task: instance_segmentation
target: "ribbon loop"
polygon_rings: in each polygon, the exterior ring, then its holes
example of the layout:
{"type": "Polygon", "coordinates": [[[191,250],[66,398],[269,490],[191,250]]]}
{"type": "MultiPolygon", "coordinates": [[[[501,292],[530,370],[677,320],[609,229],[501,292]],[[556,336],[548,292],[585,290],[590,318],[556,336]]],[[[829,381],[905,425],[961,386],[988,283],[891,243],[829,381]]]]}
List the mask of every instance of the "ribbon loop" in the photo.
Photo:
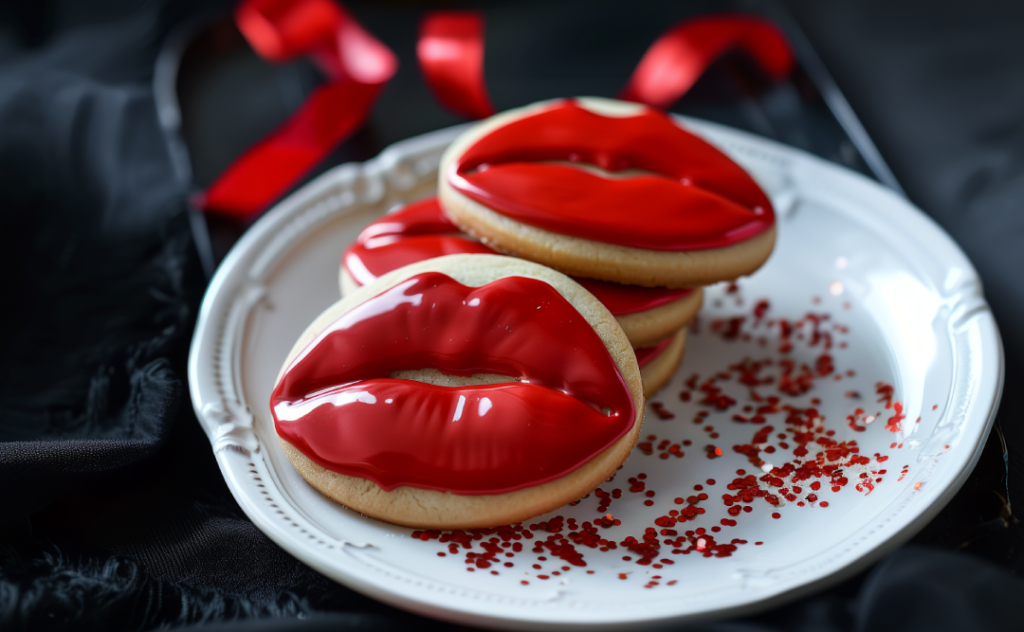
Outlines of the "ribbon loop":
{"type": "Polygon", "coordinates": [[[301,55],[310,56],[328,77],[328,82],[314,90],[298,110],[283,123],[236,159],[218,178],[200,199],[202,210],[218,212],[244,219],[250,217],[276,199],[363,124],[381,90],[397,69],[397,59],[392,51],[366,31],[335,0],[243,0],[235,10],[236,23],[252,47],[264,58],[274,62],[283,62],[301,55]]]}
{"type": "Polygon", "coordinates": [[[795,62],[794,55],[785,36],[777,26],[770,22],[756,17],[740,15],[713,15],[688,19],[672,27],[650,46],[634,71],[619,98],[664,109],[668,109],[686,93],[713,62],[730,49],[738,48],[748,53],[772,79],[781,80],[790,74],[795,62]]]}
{"type": "MultiPolygon", "coordinates": [[[[246,219],[272,202],[364,123],[382,88],[397,70],[397,57],[383,44],[374,38],[336,0],[242,0],[235,11],[236,23],[254,49],[267,60],[280,63],[304,54],[312,58],[328,77],[328,83],[316,89],[296,113],[232,163],[200,199],[201,207],[246,219]]],[[[667,109],[687,92],[708,67],[726,51],[737,47],[747,52],[772,77],[780,80],[791,72],[795,59],[785,36],[774,24],[755,17],[739,15],[700,16],[677,24],[652,44],[634,71],[619,98],[667,109]]],[[[477,11],[437,11],[426,14],[421,24],[416,53],[422,73],[437,99],[447,108],[475,120],[496,113],[484,79],[484,19],[477,11]]]]}
{"type": "Polygon", "coordinates": [[[330,0],[305,0],[298,2],[291,0],[248,0],[240,3],[236,9],[235,18],[237,26],[257,53],[269,61],[280,63],[309,52],[311,48],[329,46],[336,27],[346,20],[347,16],[338,4],[330,0]]]}
{"type": "Polygon", "coordinates": [[[486,87],[484,76],[484,21],[482,15],[475,11],[436,11],[427,14],[422,21],[417,46],[417,56],[422,73],[437,99],[450,110],[472,119],[489,117],[496,112],[486,87]]]}

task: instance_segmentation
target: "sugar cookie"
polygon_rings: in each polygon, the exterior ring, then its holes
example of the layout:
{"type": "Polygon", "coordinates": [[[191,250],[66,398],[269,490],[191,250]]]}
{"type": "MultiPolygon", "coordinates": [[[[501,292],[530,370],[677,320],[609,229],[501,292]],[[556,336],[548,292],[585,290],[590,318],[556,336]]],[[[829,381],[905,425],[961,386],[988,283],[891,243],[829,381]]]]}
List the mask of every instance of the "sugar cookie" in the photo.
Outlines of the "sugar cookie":
{"type": "Polygon", "coordinates": [[[332,305],[300,336],[284,363],[270,405],[285,452],[301,475],[322,493],[363,514],[402,525],[425,528],[484,528],[521,521],[575,501],[606,480],[628,456],[640,431],[645,401],[635,353],[616,321],[601,303],[566,276],[528,261],[493,255],[453,255],[414,264],[389,273],[332,305]]]}
{"type": "Polygon", "coordinates": [[[665,113],[637,104],[594,98],[544,102],[498,114],[469,129],[452,144],[442,157],[439,176],[439,194],[441,205],[459,227],[493,249],[547,265],[572,275],[645,286],[695,287],[751,274],[769,257],[775,241],[775,216],[769,200],[750,176],[717,148],[687,131],[665,113]]]}

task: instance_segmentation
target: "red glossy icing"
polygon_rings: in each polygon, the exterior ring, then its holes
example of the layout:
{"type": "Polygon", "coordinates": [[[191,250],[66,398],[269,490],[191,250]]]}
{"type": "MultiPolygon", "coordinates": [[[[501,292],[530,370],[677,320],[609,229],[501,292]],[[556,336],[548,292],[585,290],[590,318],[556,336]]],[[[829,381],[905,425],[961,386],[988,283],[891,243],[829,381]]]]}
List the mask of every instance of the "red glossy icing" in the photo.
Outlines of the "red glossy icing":
{"type": "Polygon", "coordinates": [[[424,273],[409,279],[360,305],[329,326],[292,362],[272,394],[271,403],[278,434],[323,467],[344,474],[370,479],[388,491],[403,485],[469,495],[503,493],[554,480],[579,467],[619,439],[632,427],[635,413],[630,393],[600,338],[572,306],[546,282],[511,276],[479,288],[467,287],[440,273],[424,273]],[[453,375],[493,373],[518,379],[511,383],[462,387],[442,387],[388,377],[394,371],[429,368],[453,375]]]}
{"type": "Polygon", "coordinates": [[[718,248],[732,245],[758,235],[774,225],[774,213],[769,200],[747,173],[719,150],[674,124],[667,114],[651,109],[630,117],[605,117],[565,100],[528,117],[516,120],[483,136],[450,166],[446,178],[456,190],[500,213],[527,224],[554,232],[637,248],[678,251],[718,248]],[[655,174],[624,178],[608,177],[554,161],[589,163],[609,172],[637,169],[655,174]]]}
{"type": "MultiPolygon", "coordinates": [[[[494,251],[458,231],[445,214],[434,197],[429,197],[388,215],[370,224],[344,253],[341,261],[357,284],[363,285],[399,267],[431,258],[452,254],[494,253],[494,251]]],[[[581,278],[574,278],[608,308],[613,315],[623,315],[653,308],[687,296],[693,291],[685,289],[649,288],[581,278]]]]}
{"type": "Polygon", "coordinates": [[[670,338],[663,341],[657,345],[652,347],[638,348],[634,348],[639,367],[643,368],[661,354],[671,343],[674,338],[670,338]]]}
{"type": "Polygon", "coordinates": [[[611,313],[616,316],[628,314],[654,308],[682,298],[691,294],[695,290],[687,289],[652,288],[603,281],[578,277],[572,278],[589,291],[608,308],[611,313]]]}
{"type": "Polygon", "coordinates": [[[451,254],[496,254],[493,250],[461,233],[443,212],[435,197],[430,197],[408,205],[399,211],[386,215],[367,226],[342,256],[342,263],[357,284],[364,285],[393,270],[412,263],[451,254]]]}

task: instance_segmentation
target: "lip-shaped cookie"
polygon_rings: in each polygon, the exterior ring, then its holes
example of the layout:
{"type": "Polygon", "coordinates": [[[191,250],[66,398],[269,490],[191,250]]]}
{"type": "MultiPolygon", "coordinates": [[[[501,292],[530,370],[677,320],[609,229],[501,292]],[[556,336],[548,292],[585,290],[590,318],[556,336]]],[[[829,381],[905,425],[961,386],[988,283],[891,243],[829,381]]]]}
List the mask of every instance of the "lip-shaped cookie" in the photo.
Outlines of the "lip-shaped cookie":
{"type": "MultiPolygon", "coordinates": [[[[371,223],[346,250],[342,257],[341,286],[343,295],[399,267],[420,261],[450,254],[495,253],[490,248],[460,232],[447,216],[433,196],[410,204],[371,223]]],[[[702,303],[702,289],[645,288],[576,277],[576,281],[588,290],[612,312],[635,347],[646,347],[666,339],[692,320],[702,303]]]]}
{"type": "Polygon", "coordinates": [[[571,274],[639,285],[681,287],[717,282],[752,272],[768,257],[774,243],[775,217],[769,200],[750,176],[719,150],[685,130],[664,113],[640,105],[588,98],[544,103],[503,113],[479,124],[457,139],[442,158],[439,189],[442,205],[460,227],[498,249],[550,265],[571,274]]]}
{"type": "Polygon", "coordinates": [[[416,526],[494,525],[543,513],[590,491],[626,457],[639,429],[643,403],[638,370],[627,342],[608,312],[591,296],[562,275],[530,263],[499,256],[457,255],[428,261],[393,272],[336,304],[318,319],[297,342],[274,391],[271,406],[278,432],[295,467],[315,486],[346,505],[380,519],[416,526]],[[400,378],[409,370],[451,375],[451,387],[400,378]]]}

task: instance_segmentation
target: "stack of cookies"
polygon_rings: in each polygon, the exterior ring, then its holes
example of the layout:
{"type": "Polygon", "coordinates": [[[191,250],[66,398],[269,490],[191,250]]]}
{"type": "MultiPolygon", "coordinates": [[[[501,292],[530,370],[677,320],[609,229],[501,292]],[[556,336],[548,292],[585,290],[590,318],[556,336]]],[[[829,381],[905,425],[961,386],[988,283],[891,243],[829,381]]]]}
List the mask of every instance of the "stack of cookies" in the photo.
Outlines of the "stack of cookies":
{"type": "Polygon", "coordinates": [[[612,475],[628,455],[640,433],[645,398],[669,381],[684,353],[686,329],[701,305],[702,286],[751,273],[769,257],[775,238],[774,214],[764,193],[737,164],[660,112],[632,104],[593,98],[542,103],[492,117],[466,132],[443,155],[437,196],[411,204],[369,225],[344,255],[341,272],[343,298],[320,315],[296,342],[282,368],[270,404],[283,449],[302,476],[327,496],[364,514],[401,525],[429,528],[474,528],[513,523],[550,511],[581,497],[612,475]]]}
{"type": "Polygon", "coordinates": [[[645,396],[649,397],[668,382],[683,358],[687,327],[701,306],[702,286],[752,273],[770,256],[775,240],[774,212],[766,196],[746,172],[714,147],[688,132],[663,113],[635,104],[594,97],[541,103],[502,113],[476,125],[457,139],[442,157],[437,196],[408,205],[368,226],[342,256],[341,282],[343,296],[395,269],[419,261],[452,254],[503,253],[540,263],[573,277],[611,311],[633,347],[641,370],[645,396]]]}

